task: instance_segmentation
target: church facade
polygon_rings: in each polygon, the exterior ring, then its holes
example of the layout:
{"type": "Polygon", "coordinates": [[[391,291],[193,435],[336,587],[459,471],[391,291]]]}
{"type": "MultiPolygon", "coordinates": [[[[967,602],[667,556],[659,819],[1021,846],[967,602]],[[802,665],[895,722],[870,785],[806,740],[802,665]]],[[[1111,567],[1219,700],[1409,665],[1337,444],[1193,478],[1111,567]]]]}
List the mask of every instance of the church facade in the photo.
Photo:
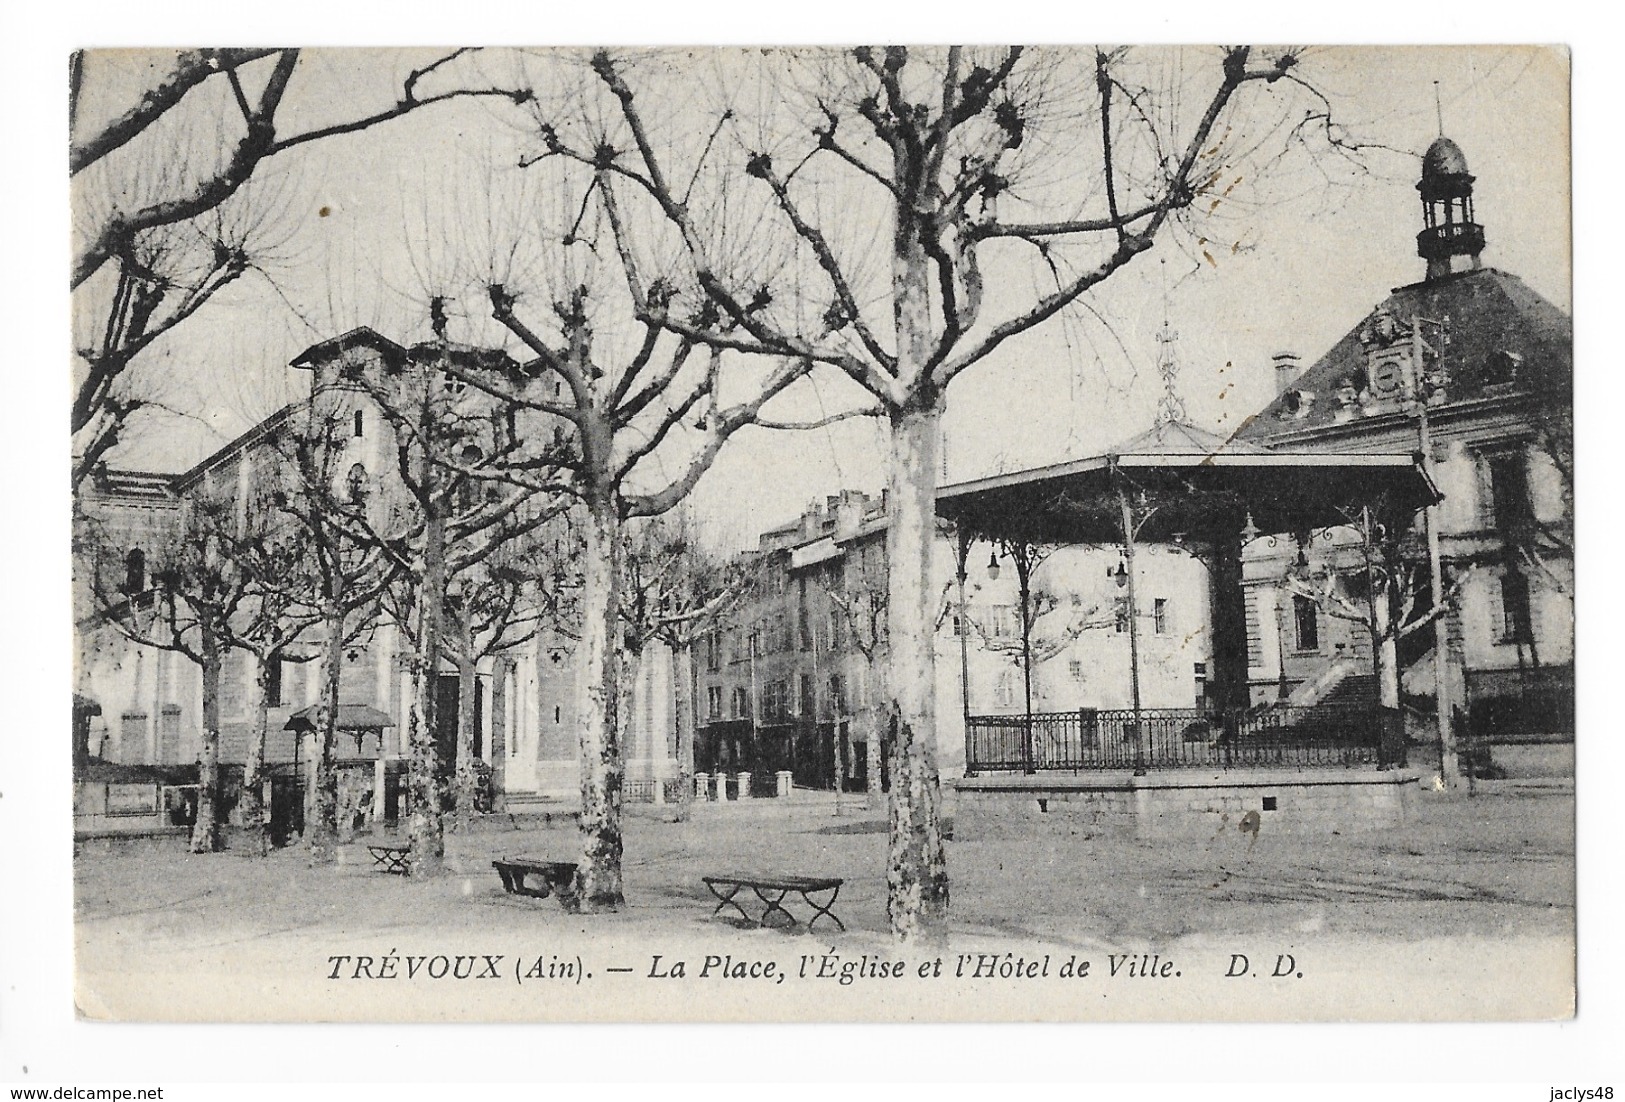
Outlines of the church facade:
{"type": "MultiPolygon", "coordinates": [[[[79,643],[75,688],[77,760],[106,783],[163,780],[185,790],[203,750],[203,680],[199,663],[144,631],[145,641],[120,627],[161,605],[159,577],[199,500],[227,498],[245,530],[275,511],[271,497],[293,481],[291,441],[319,431],[334,500],[354,503],[380,532],[401,491],[402,432],[379,402],[375,374],[399,370],[409,351],[368,329],[315,345],[294,363],[311,373],[311,397],[279,411],[178,476],[103,469],[78,492],[74,609],[79,643]]],[[[459,718],[471,714],[474,758],[489,777],[492,806],[511,810],[576,801],[579,786],[574,649],[569,627],[531,593],[522,591],[500,630],[488,617],[471,628],[472,649],[462,657],[445,653],[435,676],[435,733],[442,772],[448,775],[456,758],[459,718]]],[[[388,592],[381,594],[343,647],[339,675],[341,716],[365,715],[373,726],[340,731],[335,755],[341,774],[341,796],[387,820],[399,815],[406,767],[405,719],[411,697],[413,642],[388,592]]],[[[265,764],[273,787],[273,833],[296,828],[317,747],[308,717],[322,697],[323,626],[313,623],[290,642],[270,670],[265,764]]],[[[669,795],[678,771],[672,737],[677,694],[658,642],[635,673],[627,746],[629,799],[657,800],[669,795]]],[[[250,745],[257,660],[247,650],[231,647],[222,655],[219,691],[219,755],[229,802],[250,745]]],[[[471,606],[481,567],[458,571],[453,553],[447,610],[455,622],[461,601],[471,606]]],[[[440,397],[459,406],[468,425],[484,421],[481,394],[448,392],[440,397]]],[[[116,830],[121,824],[93,799],[81,808],[81,822],[116,830]]],[[[539,529],[524,544],[535,551],[551,529],[539,529]]],[[[552,549],[548,561],[568,562],[568,550],[552,549]]],[[[568,590],[569,577],[552,580],[568,590]]]]}

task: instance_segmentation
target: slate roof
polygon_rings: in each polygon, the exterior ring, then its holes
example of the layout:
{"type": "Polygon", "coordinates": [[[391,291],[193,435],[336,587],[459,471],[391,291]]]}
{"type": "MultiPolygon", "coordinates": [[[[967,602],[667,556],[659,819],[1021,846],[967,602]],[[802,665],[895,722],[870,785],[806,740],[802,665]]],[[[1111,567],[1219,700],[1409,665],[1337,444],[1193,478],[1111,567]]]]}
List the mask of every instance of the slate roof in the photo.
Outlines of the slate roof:
{"type": "Polygon", "coordinates": [[[1239,438],[1266,443],[1277,434],[1298,433],[1333,423],[1338,403],[1332,398],[1346,379],[1358,390],[1364,388],[1366,355],[1358,336],[1371,316],[1384,310],[1403,322],[1416,315],[1432,319],[1449,318],[1450,340],[1442,350],[1442,365],[1449,374],[1448,405],[1509,393],[1542,393],[1568,402],[1572,395],[1572,319],[1513,275],[1487,267],[1399,288],[1355,325],[1294,383],[1294,389],[1312,392],[1317,398],[1304,418],[1285,416],[1285,397],[1279,396],[1236,430],[1239,438]],[[1494,359],[1507,352],[1518,358],[1514,382],[1508,386],[1494,359]]]}

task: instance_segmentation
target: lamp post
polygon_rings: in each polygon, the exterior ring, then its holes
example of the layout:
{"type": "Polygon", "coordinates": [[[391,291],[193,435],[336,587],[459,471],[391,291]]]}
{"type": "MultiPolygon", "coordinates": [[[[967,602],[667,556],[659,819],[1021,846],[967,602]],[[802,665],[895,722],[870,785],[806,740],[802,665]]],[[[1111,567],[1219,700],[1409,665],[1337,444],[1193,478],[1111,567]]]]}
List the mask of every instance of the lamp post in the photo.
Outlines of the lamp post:
{"type": "MultiPolygon", "coordinates": [[[[1448,788],[1458,788],[1461,782],[1459,759],[1452,722],[1449,684],[1448,625],[1441,605],[1444,595],[1437,502],[1431,502],[1423,511],[1434,613],[1434,672],[1441,783],[1448,788]]],[[[1433,326],[1439,331],[1442,343],[1447,343],[1449,319],[1436,320],[1413,315],[1411,320],[1412,366],[1414,382],[1413,400],[1417,419],[1420,464],[1429,481],[1433,480],[1431,435],[1428,414],[1429,400],[1433,393],[1441,391],[1443,380],[1429,377],[1425,355],[1433,351],[1421,335],[1423,325],[1433,326]]]]}
{"type": "MultiPolygon", "coordinates": [[[[1004,543],[1005,550],[1015,567],[1017,576],[1022,658],[1024,701],[1023,740],[1023,771],[1030,775],[1036,771],[1033,738],[1031,637],[1033,628],[1031,579],[1033,568],[1041,556],[1032,543],[1011,540],[1004,543]]],[[[993,563],[993,577],[997,572],[996,558],[993,563]]]]}
{"type": "MultiPolygon", "coordinates": [[[[958,617],[957,628],[962,694],[962,715],[966,754],[966,776],[972,776],[975,762],[969,698],[968,657],[968,625],[965,588],[967,577],[967,565],[971,534],[961,524],[957,532],[956,583],[957,613],[958,617]]],[[[997,570],[997,561],[993,559],[993,569],[997,570]]],[[[877,732],[871,737],[879,737],[877,732]]]]}
{"type": "Polygon", "coordinates": [[[1124,589],[1126,615],[1130,642],[1131,680],[1135,758],[1135,776],[1143,776],[1146,772],[1142,718],[1135,568],[1135,544],[1136,526],[1127,493],[1119,486],[1118,495],[1124,540],[1123,547],[1124,556],[1114,576],[1119,587],[1124,589]]]}

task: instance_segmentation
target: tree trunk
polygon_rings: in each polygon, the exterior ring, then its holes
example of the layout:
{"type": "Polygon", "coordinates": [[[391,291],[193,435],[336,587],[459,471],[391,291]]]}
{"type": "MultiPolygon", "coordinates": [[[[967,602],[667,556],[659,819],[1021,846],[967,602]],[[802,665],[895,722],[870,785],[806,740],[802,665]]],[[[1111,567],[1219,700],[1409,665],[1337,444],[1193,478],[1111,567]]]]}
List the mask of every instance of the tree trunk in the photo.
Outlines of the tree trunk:
{"type": "Polygon", "coordinates": [[[674,711],[674,750],[678,771],[678,793],[675,819],[680,822],[689,820],[693,799],[694,750],[694,704],[692,698],[694,679],[692,643],[685,640],[682,644],[671,646],[670,655],[674,711]]]}
{"type": "Polygon", "coordinates": [[[505,812],[506,759],[507,755],[507,684],[512,666],[511,660],[506,655],[499,655],[493,661],[490,708],[490,742],[488,758],[491,769],[490,805],[493,812],[505,812]]]}
{"type": "Polygon", "coordinates": [[[619,663],[614,642],[618,611],[622,524],[612,495],[602,491],[589,498],[584,545],[582,605],[581,672],[577,698],[581,774],[580,851],[574,894],[580,908],[586,912],[615,911],[624,905],[622,877],[622,810],[624,763],[619,737],[619,663]]]}
{"type": "Polygon", "coordinates": [[[273,665],[281,659],[256,656],[254,695],[249,711],[252,719],[244,762],[243,784],[240,805],[243,835],[249,854],[261,857],[267,856],[270,848],[269,825],[263,793],[265,777],[265,753],[269,722],[268,690],[273,665]]]}
{"type": "MultiPolygon", "coordinates": [[[[467,620],[462,619],[459,631],[461,653],[455,658],[459,687],[453,822],[453,830],[465,833],[473,816],[476,785],[475,744],[477,669],[472,653],[467,620]]],[[[461,612],[459,617],[466,617],[466,612],[461,612]]]]}
{"type": "MultiPolygon", "coordinates": [[[[886,682],[896,726],[889,808],[888,913],[893,934],[898,940],[935,939],[945,933],[949,894],[941,818],[941,796],[936,751],[934,637],[932,558],[935,527],[935,486],[941,410],[934,400],[926,405],[893,413],[891,425],[888,622],[889,673],[886,682]]],[[[899,344],[903,344],[906,310],[899,305],[899,344]]],[[[926,320],[923,300],[914,320],[923,334],[926,320]]]]}
{"type": "Polygon", "coordinates": [[[1374,669],[1378,691],[1378,703],[1382,708],[1397,709],[1400,705],[1400,693],[1396,635],[1393,629],[1390,602],[1392,595],[1388,585],[1373,587],[1371,632],[1372,636],[1374,669]]]}
{"type": "Polygon", "coordinates": [[[444,831],[438,771],[436,677],[438,672],[442,615],[446,579],[444,518],[431,509],[425,524],[424,559],[419,594],[418,654],[414,666],[413,691],[408,720],[410,802],[408,872],[413,877],[433,875],[442,869],[444,857],[444,831]]]}
{"type": "Polygon", "coordinates": [[[219,694],[222,659],[218,636],[206,624],[201,638],[202,702],[202,744],[199,760],[198,807],[191,840],[191,852],[196,853],[216,852],[224,848],[220,821],[219,724],[219,694]]]}
{"type": "Polygon", "coordinates": [[[328,612],[322,660],[323,668],[322,704],[318,710],[316,740],[314,793],[307,826],[310,843],[310,864],[318,866],[336,864],[338,840],[338,785],[335,761],[341,672],[343,657],[344,617],[342,612],[328,612]]]}
{"type": "Polygon", "coordinates": [[[620,667],[618,676],[616,717],[617,731],[617,740],[623,759],[652,758],[652,754],[642,755],[637,732],[632,728],[635,715],[635,691],[641,670],[642,654],[641,647],[635,647],[632,640],[626,640],[619,652],[620,667]]]}
{"type": "Polygon", "coordinates": [[[866,733],[866,745],[867,807],[873,811],[884,809],[886,798],[882,762],[890,712],[882,686],[876,686],[875,701],[866,711],[865,720],[868,729],[866,733]]]}

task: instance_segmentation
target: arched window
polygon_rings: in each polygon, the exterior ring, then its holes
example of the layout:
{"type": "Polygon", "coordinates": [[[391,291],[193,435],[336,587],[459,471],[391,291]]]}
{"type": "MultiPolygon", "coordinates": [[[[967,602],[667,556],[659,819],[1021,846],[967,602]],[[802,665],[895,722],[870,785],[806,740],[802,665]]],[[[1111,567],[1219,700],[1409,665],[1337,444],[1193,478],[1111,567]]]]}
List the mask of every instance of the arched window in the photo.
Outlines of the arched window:
{"type": "Polygon", "coordinates": [[[133,596],[144,592],[146,588],[145,553],[138,547],[130,550],[124,560],[126,574],[123,592],[128,595],[133,596]]]}
{"type": "Polygon", "coordinates": [[[346,489],[348,500],[351,504],[360,504],[364,502],[367,494],[368,472],[362,463],[354,463],[346,475],[346,489]]]}

